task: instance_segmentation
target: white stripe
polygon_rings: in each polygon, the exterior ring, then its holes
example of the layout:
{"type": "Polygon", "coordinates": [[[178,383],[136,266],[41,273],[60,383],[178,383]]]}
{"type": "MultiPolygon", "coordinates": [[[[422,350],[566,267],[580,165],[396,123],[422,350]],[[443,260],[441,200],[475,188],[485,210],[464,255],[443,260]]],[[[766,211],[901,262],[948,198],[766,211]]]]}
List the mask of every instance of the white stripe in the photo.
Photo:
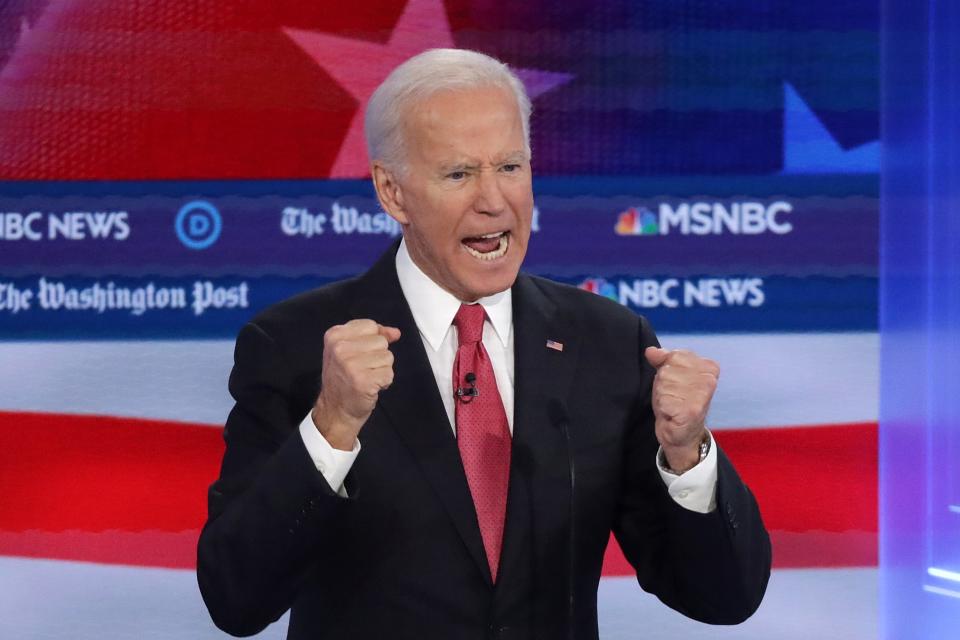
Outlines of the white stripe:
{"type": "Polygon", "coordinates": [[[721,368],[720,380],[708,420],[710,426],[716,428],[761,427],[863,422],[875,422],[878,416],[879,360],[879,339],[876,333],[813,333],[805,334],[689,335],[663,335],[661,341],[666,349],[686,348],[717,361],[721,368]]]}
{"type": "Polygon", "coordinates": [[[232,341],[115,341],[93,342],[32,342],[0,343],[0,409],[80,414],[100,414],[222,424],[231,406],[231,400],[227,391],[227,380],[232,364],[232,341]]]}
{"type": "Polygon", "coordinates": [[[689,619],[665,606],[653,596],[642,592],[634,577],[602,578],[598,594],[599,636],[605,640],[624,640],[636,638],[697,640],[807,640],[816,639],[875,640],[879,637],[879,574],[876,568],[854,569],[782,569],[772,571],[765,597],[758,611],[744,623],[734,626],[707,625],[689,619]]]}
{"type": "MultiPolygon", "coordinates": [[[[228,637],[214,628],[201,600],[194,571],[139,568],[32,559],[0,558],[0,638],[70,638],[76,640],[106,640],[134,638],[176,638],[182,640],[203,640],[228,637]]],[[[633,577],[601,579],[598,594],[600,637],[606,640],[625,640],[629,638],[681,638],[685,640],[770,640],[809,640],[813,638],[842,638],[846,640],[875,640],[878,636],[878,571],[874,568],[860,569],[786,569],[773,571],[763,604],[755,615],[741,625],[730,627],[706,625],[686,618],[663,605],[655,597],[642,591],[633,577]]],[[[257,638],[278,639],[285,637],[287,621],[286,615],[257,638]]]]}
{"type": "MultiPolygon", "coordinates": [[[[194,571],[103,565],[89,563],[0,557],[0,639],[27,638],[90,640],[125,640],[135,638],[191,640],[222,640],[229,637],[214,626],[204,606],[194,571]]],[[[271,640],[280,640],[286,636],[287,615],[256,637],[271,640]]]]}
{"type": "MultiPolygon", "coordinates": [[[[232,363],[233,342],[228,340],[178,341],[30,342],[0,343],[0,410],[16,410],[128,416],[222,424],[232,404],[225,388],[232,363]]],[[[876,421],[878,412],[878,336],[874,333],[819,334],[664,335],[660,338],[666,348],[688,348],[720,362],[722,373],[708,421],[712,428],[760,427],[876,421]]]]}

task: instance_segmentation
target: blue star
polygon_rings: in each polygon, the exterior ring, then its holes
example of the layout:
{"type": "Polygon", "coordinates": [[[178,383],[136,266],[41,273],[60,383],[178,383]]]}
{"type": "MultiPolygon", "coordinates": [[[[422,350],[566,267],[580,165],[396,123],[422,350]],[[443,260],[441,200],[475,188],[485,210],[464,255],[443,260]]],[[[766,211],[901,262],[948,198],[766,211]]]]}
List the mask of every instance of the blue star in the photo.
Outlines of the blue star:
{"type": "Polygon", "coordinates": [[[880,141],[873,141],[848,150],[843,149],[789,83],[784,83],[784,114],[783,165],[782,174],[851,173],[879,173],[880,161],[880,141]]]}

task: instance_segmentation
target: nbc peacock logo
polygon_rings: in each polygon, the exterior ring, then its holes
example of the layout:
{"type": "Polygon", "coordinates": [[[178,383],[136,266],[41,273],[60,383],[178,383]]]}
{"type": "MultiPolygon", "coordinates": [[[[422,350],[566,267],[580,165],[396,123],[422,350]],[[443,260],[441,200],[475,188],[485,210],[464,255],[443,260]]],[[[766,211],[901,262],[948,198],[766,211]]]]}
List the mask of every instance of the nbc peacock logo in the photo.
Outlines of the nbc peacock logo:
{"type": "Polygon", "coordinates": [[[602,278],[587,278],[578,285],[579,288],[613,300],[619,302],[619,296],[616,287],[602,278]]]}
{"type": "Polygon", "coordinates": [[[615,234],[623,236],[652,235],[660,235],[658,216],[645,207],[638,208],[631,207],[620,213],[615,228],[615,234]]]}

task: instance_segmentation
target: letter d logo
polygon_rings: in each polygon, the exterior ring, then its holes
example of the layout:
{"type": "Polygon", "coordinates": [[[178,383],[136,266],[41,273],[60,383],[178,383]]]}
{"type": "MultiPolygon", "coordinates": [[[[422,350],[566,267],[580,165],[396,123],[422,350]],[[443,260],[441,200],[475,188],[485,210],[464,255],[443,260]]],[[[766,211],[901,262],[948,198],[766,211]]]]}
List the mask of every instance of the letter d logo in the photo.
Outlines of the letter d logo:
{"type": "Polygon", "coordinates": [[[217,209],[210,203],[199,199],[188,203],[181,208],[177,214],[174,227],[178,238],[186,247],[196,250],[206,249],[217,241],[222,229],[222,219],[217,209]]]}

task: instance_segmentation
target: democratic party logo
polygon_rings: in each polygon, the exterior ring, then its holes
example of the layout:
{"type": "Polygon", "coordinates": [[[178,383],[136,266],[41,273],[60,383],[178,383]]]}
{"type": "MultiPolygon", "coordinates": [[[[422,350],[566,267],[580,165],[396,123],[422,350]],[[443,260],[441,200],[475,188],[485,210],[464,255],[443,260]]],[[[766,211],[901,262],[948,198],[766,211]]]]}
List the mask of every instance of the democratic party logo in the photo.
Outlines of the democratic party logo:
{"type": "Polygon", "coordinates": [[[726,202],[698,200],[683,202],[661,202],[656,205],[657,213],[646,207],[631,207],[618,214],[614,233],[623,236],[651,236],[675,234],[704,236],[709,235],[756,235],[770,233],[782,235],[792,232],[793,224],[785,218],[794,211],[792,204],[786,201],[763,202],[747,200],[726,202]]]}
{"type": "Polygon", "coordinates": [[[577,286],[581,289],[603,296],[612,300],[619,302],[619,296],[616,287],[602,278],[587,278],[577,286]]]}
{"type": "Polygon", "coordinates": [[[200,250],[208,248],[218,240],[222,230],[222,218],[216,207],[207,201],[196,200],[183,205],[176,216],[174,227],[177,235],[182,244],[191,249],[200,250]]]}
{"type": "Polygon", "coordinates": [[[646,207],[642,207],[638,209],[634,207],[630,208],[619,214],[617,223],[615,227],[615,232],[619,235],[627,236],[632,235],[655,235],[659,233],[659,224],[658,217],[646,207]]]}

